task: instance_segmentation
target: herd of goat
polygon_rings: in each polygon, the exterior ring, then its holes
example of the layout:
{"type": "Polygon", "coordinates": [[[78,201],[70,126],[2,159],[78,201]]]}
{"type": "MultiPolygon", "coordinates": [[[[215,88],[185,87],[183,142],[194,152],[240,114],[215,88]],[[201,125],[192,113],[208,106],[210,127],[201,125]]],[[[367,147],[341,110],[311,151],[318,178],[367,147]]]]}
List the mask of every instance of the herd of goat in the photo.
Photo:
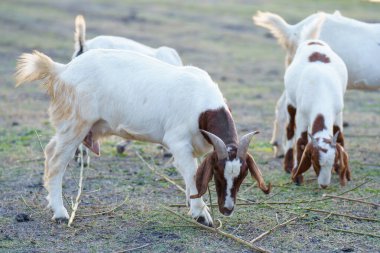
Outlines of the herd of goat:
{"type": "MultiPolygon", "coordinates": [[[[228,105],[218,86],[204,70],[191,66],[184,66],[180,57],[175,49],[167,47],[152,48],[132,40],[113,36],[99,36],[89,40],[85,39],[86,26],[83,16],[78,16],[75,21],[75,50],[72,60],[67,64],[58,63],[42,53],[35,51],[31,54],[23,54],[19,57],[15,76],[16,86],[38,80],[44,80],[44,86],[51,98],[49,109],[50,120],[56,132],[45,148],[45,161],[44,184],[48,192],[47,200],[54,213],[53,220],[66,220],[69,216],[62,199],[62,180],[66,167],[81,144],[96,154],[100,154],[99,139],[113,134],[128,140],[138,140],[162,144],[173,154],[175,166],[183,177],[186,185],[186,202],[190,205],[190,215],[203,225],[212,226],[213,222],[202,196],[206,193],[210,180],[214,178],[220,212],[227,216],[232,214],[240,186],[249,172],[263,193],[270,193],[271,184],[266,184],[253,156],[247,151],[255,131],[238,138],[235,124],[228,105]],[[197,157],[207,154],[200,165],[197,164],[197,157]]],[[[285,89],[277,104],[272,142],[276,156],[284,155],[284,170],[292,175],[292,180],[298,184],[302,183],[302,174],[312,166],[318,177],[318,185],[324,189],[330,184],[332,171],[338,173],[342,187],[351,177],[348,156],[344,148],[343,121],[344,96],[346,88],[374,90],[380,88],[380,67],[376,55],[380,55],[380,24],[369,24],[345,17],[338,12],[333,14],[317,13],[312,15],[295,25],[290,25],[278,15],[267,12],[258,12],[253,18],[255,25],[267,28],[287,51],[284,82],[285,89]]]]}

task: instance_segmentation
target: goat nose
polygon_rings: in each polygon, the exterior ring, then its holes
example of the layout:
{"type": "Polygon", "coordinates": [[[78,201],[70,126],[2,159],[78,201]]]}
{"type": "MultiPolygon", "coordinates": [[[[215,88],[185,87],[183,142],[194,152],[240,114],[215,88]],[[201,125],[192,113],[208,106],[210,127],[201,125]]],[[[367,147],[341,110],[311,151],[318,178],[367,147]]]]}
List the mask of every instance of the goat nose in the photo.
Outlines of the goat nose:
{"type": "Polygon", "coordinates": [[[326,189],[328,186],[329,185],[320,185],[322,189],[326,189]]]}
{"type": "Polygon", "coordinates": [[[234,207],[231,208],[231,209],[224,207],[223,210],[223,215],[228,216],[230,216],[232,213],[234,209],[234,207]]]}

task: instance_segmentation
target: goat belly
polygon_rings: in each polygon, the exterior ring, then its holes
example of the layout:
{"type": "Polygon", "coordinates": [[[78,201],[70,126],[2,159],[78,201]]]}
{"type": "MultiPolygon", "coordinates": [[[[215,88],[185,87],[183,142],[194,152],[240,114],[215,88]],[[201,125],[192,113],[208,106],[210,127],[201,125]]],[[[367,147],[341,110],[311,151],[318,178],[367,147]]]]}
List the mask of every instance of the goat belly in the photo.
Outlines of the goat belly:
{"type": "Polygon", "coordinates": [[[99,141],[94,141],[93,139],[93,135],[91,130],[86,136],[83,141],[83,144],[88,148],[94,153],[99,156],[100,156],[100,145],[99,141]]]}

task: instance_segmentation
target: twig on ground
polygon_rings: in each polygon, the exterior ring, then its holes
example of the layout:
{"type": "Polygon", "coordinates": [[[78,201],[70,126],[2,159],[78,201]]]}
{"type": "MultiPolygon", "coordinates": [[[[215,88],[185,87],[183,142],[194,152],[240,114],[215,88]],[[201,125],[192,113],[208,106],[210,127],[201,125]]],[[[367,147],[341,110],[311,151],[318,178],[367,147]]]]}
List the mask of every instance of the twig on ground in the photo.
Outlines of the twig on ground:
{"type": "Polygon", "coordinates": [[[71,225],[75,217],[76,212],[78,208],[83,187],[83,172],[84,168],[83,155],[83,150],[81,150],[80,155],[81,160],[80,175],[78,185],[78,192],[74,203],[72,206],[72,212],[69,219],[68,226],[69,227],[71,227],[71,225]]]}
{"type": "Polygon", "coordinates": [[[275,216],[277,225],[278,224],[280,224],[278,217],[278,213],[276,211],[275,216]]]}
{"type": "Polygon", "coordinates": [[[363,235],[374,237],[380,238],[380,235],[379,235],[363,232],[351,230],[345,230],[333,228],[328,228],[329,230],[341,232],[348,233],[363,235]]]}
{"type": "Polygon", "coordinates": [[[45,154],[44,148],[43,147],[39,136],[36,130],[34,130],[35,133],[37,137],[41,148],[44,154],[45,154]]]}
{"type": "Polygon", "coordinates": [[[281,227],[285,226],[290,223],[296,220],[297,219],[302,218],[306,216],[306,214],[304,214],[300,216],[297,216],[284,222],[273,227],[267,231],[261,234],[257,237],[250,241],[248,242],[252,243],[256,242],[260,240],[267,235],[271,233],[277,229],[281,227]]]}
{"type": "Polygon", "coordinates": [[[161,177],[170,183],[174,185],[181,191],[184,193],[186,193],[185,189],[184,189],[179,185],[167,176],[159,172],[144,159],[139,153],[139,152],[136,151],[136,154],[141,161],[153,172],[157,175],[161,177]]]}
{"type": "Polygon", "coordinates": [[[208,187],[209,200],[210,206],[212,219],[214,222],[214,214],[213,207],[211,203],[212,203],[212,199],[209,185],[208,187]]]}
{"type": "Polygon", "coordinates": [[[36,206],[32,206],[26,202],[25,198],[21,195],[21,197],[20,197],[23,202],[32,213],[36,214],[43,211],[42,209],[36,206]],[[39,211],[35,211],[34,209],[39,209],[39,211]]]}
{"type": "Polygon", "coordinates": [[[22,160],[16,160],[15,163],[26,163],[30,162],[41,161],[45,160],[45,157],[39,157],[30,159],[22,160]]]}
{"type": "Polygon", "coordinates": [[[120,251],[116,251],[115,253],[122,253],[134,251],[148,246],[151,244],[149,243],[146,244],[141,246],[140,246],[124,250],[120,251]]]}
{"type": "MultiPolygon", "coordinates": [[[[282,187],[288,185],[294,184],[294,182],[290,180],[290,181],[285,183],[279,184],[272,184],[273,187],[282,187]]],[[[311,178],[309,179],[305,179],[304,182],[305,183],[313,181],[314,181],[318,178],[311,178]]]]}
{"type": "Polygon", "coordinates": [[[106,214],[112,212],[121,207],[128,201],[128,197],[126,197],[123,202],[118,205],[117,205],[109,210],[97,213],[89,214],[80,214],[76,216],[80,217],[87,217],[101,215],[106,214]]]}
{"type": "Polygon", "coordinates": [[[241,225],[240,223],[237,228],[234,229],[231,233],[232,236],[234,234],[240,229],[241,225]]]}
{"type": "Polygon", "coordinates": [[[300,207],[299,209],[307,210],[309,211],[323,213],[331,214],[332,215],[346,217],[354,219],[363,220],[369,221],[380,222],[380,220],[379,219],[364,217],[355,216],[346,214],[344,214],[333,212],[322,210],[310,208],[304,208],[300,207]]]}
{"type": "Polygon", "coordinates": [[[375,194],[363,197],[357,198],[355,199],[358,200],[362,200],[371,198],[379,195],[379,193],[375,194]]]}
{"type": "Polygon", "coordinates": [[[217,233],[226,237],[234,240],[246,246],[259,252],[270,252],[270,251],[254,245],[250,243],[231,234],[229,234],[223,231],[213,228],[203,225],[192,219],[189,219],[168,208],[163,206],[164,209],[181,218],[186,221],[194,224],[209,231],[217,233]]]}
{"type": "Polygon", "coordinates": [[[355,202],[371,205],[375,206],[380,207],[380,204],[375,203],[371,202],[363,201],[364,200],[355,199],[347,197],[338,196],[326,194],[323,195],[323,196],[331,198],[341,199],[350,201],[355,202]]]}

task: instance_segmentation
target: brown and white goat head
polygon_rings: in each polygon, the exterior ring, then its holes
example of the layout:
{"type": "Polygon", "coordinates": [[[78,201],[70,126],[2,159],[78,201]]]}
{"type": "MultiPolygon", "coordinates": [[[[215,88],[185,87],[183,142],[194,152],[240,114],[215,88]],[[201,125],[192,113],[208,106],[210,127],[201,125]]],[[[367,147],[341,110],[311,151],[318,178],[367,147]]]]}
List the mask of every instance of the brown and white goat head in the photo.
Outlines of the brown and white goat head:
{"type": "Polygon", "coordinates": [[[318,178],[317,180],[320,187],[324,189],[327,188],[331,181],[332,168],[336,170],[340,177],[340,183],[343,187],[346,183],[346,180],[350,181],[350,169],[348,165],[348,154],[344,149],[337,141],[339,130],[333,137],[328,139],[324,138],[314,138],[310,133],[309,135],[311,142],[307,144],[303,153],[300,163],[297,167],[292,176],[293,181],[299,184],[303,181],[302,173],[306,172],[312,165],[316,173],[318,178]]]}
{"type": "Polygon", "coordinates": [[[203,134],[209,138],[214,148],[213,152],[208,154],[198,169],[196,175],[196,186],[199,194],[190,196],[190,198],[198,198],[205,194],[207,190],[209,181],[214,177],[215,185],[218,198],[219,211],[226,216],[230,216],[233,212],[236,200],[236,196],[242,183],[249,171],[251,175],[257,182],[259,187],[264,193],[268,194],[271,189],[271,185],[266,186],[262,175],[252,156],[247,152],[249,144],[253,136],[258,133],[257,131],[247,134],[242,137],[238,146],[232,145],[227,145],[217,136],[209,132],[202,130],[203,134]]]}

